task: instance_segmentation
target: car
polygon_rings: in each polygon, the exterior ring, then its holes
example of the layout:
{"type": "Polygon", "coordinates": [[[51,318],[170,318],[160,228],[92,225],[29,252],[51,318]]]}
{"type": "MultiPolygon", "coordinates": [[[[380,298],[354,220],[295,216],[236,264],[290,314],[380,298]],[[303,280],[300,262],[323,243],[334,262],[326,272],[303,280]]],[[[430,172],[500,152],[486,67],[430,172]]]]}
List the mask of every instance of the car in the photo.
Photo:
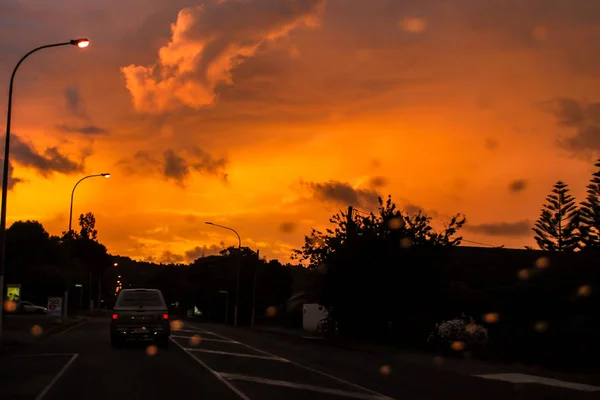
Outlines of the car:
{"type": "Polygon", "coordinates": [[[22,313],[33,314],[46,314],[48,310],[44,307],[35,305],[33,303],[26,301],[20,301],[17,305],[17,311],[22,313]]]}
{"type": "Polygon", "coordinates": [[[127,343],[135,341],[153,342],[161,348],[168,348],[170,333],[170,323],[167,305],[161,291],[157,289],[123,289],[119,293],[112,312],[110,330],[111,346],[120,347],[127,343]]]}

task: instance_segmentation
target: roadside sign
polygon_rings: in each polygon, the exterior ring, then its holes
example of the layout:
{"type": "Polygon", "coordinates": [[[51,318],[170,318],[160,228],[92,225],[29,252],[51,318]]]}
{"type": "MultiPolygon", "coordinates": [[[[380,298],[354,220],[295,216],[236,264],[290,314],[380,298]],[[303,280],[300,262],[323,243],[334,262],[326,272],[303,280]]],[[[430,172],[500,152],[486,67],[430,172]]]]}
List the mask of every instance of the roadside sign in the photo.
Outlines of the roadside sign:
{"type": "Polygon", "coordinates": [[[61,317],[62,311],[62,298],[60,297],[49,297],[48,300],[47,310],[48,309],[47,315],[50,316],[54,316],[61,317]]]}
{"type": "Polygon", "coordinates": [[[18,302],[20,299],[21,285],[19,284],[7,284],[7,296],[6,296],[8,300],[18,302]]]}

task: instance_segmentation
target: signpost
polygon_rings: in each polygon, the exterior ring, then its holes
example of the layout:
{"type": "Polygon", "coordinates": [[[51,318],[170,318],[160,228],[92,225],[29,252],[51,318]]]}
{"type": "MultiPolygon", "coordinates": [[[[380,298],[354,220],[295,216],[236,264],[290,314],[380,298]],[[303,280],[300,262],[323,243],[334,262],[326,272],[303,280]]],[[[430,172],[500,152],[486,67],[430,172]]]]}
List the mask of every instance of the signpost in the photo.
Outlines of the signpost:
{"type": "Polygon", "coordinates": [[[60,297],[49,297],[48,300],[47,310],[48,308],[47,316],[59,317],[59,319],[62,315],[62,303],[63,299],[60,297]]]}

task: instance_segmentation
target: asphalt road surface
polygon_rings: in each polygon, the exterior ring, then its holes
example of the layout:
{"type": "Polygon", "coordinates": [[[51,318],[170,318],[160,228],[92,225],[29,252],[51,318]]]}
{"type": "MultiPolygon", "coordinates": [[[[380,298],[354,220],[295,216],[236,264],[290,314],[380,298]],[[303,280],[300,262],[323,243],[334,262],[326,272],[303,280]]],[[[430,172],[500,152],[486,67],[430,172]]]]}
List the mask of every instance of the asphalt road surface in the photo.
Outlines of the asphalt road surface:
{"type": "Polygon", "coordinates": [[[382,359],[378,356],[342,349],[300,338],[288,338],[248,329],[185,323],[182,329],[173,332],[169,349],[163,350],[141,345],[118,349],[110,347],[108,319],[94,319],[28,347],[17,354],[4,356],[0,361],[0,399],[62,400],[66,399],[113,400],[198,398],[203,399],[309,399],[314,400],[337,399],[442,399],[455,398],[479,400],[534,399],[593,399],[599,394],[536,384],[512,383],[479,378],[428,366],[382,359]]]}

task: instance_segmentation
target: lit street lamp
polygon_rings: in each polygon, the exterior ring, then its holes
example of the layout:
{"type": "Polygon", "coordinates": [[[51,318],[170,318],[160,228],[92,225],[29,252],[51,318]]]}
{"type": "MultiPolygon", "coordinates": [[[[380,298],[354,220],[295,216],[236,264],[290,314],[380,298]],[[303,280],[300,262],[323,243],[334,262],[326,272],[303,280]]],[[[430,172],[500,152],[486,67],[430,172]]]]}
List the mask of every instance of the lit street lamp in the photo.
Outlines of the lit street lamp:
{"type": "MultiPolygon", "coordinates": [[[[70,207],[69,222],[69,226],[67,234],[68,235],[67,244],[67,271],[70,267],[71,257],[71,248],[72,220],[73,208],[74,194],[77,187],[80,183],[86,179],[90,178],[99,177],[110,178],[110,173],[102,173],[98,174],[94,174],[86,176],[80,179],[74,186],[72,190],[71,196],[70,207]]],[[[88,298],[91,312],[91,294],[92,290],[91,287],[92,283],[92,279],[91,268],[87,268],[89,269],[88,275],[88,288],[89,294],[88,298]]]]}
{"type": "MultiPolygon", "coordinates": [[[[1,203],[0,218],[0,299],[4,302],[4,280],[6,249],[6,228],[7,206],[7,193],[8,189],[9,163],[10,133],[11,127],[12,101],[12,97],[15,75],[19,67],[26,58],[37,51],[48,48],[70,45],[76,46],[80,48],[84,48],[88,46],[90,42],[86,37],[65,42],[45,45],[35,48],[24,55],[17,63],[12,73],[9,86],[9,90],[7,110],[6,130],[4,154],[3,169],[1,203]]],[[[0,307],[0,338],[2,331],[2,311],[3,307],[0,307]]]]}

